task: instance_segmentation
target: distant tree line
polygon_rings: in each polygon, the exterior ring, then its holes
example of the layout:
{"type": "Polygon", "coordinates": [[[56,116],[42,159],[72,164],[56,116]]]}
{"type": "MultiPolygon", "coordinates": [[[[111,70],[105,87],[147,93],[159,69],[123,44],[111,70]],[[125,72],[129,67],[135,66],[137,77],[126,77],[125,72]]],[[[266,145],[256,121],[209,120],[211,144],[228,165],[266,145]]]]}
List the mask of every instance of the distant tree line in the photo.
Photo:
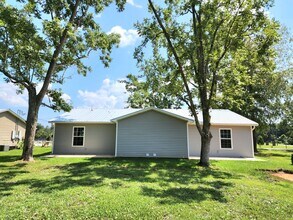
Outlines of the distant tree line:
{"type": "Polygon", "coordinates": [[[36,130],[36,134],[35,138],[36,140],[40,140],[45,141],[43,140],[50,141],[51,141],[53,136],[53,126],[43,126],[43,125],[38,123],[37,126],[36,130]]]}

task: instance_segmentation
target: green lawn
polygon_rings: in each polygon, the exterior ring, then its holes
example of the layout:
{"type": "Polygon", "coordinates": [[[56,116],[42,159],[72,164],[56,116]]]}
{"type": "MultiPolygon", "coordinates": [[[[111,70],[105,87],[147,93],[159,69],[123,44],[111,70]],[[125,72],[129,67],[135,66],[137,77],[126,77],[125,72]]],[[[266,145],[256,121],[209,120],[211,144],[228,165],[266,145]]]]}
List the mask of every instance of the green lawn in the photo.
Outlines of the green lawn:
{"type": "Polygon", "coordinates": [[[271,144],[267,145],[258,145],[258,148],[261,149],[286,149],[293,150],[293,145],[278,144],[274,146],[271,144]]]}
{"type": "Polygon", "coordinates": [[[17,160],[20,154],[20,150],[13,150],[9,152],[0,152],[0,219],[283,219],[292,219],[293,213],[293,183],[274,178],[260,169],[284,169],[293,171],[289,152],[269,151],[262,150],[258,157],[266,161],[213,161],[210,169],[198,167],[195,160],[165,159],[127,159],[115,158],[111,159],[67,158],[45,158],[40,156],[50,153],[50,148],[35,148],[36,162],[27,164],[17,160]]]}

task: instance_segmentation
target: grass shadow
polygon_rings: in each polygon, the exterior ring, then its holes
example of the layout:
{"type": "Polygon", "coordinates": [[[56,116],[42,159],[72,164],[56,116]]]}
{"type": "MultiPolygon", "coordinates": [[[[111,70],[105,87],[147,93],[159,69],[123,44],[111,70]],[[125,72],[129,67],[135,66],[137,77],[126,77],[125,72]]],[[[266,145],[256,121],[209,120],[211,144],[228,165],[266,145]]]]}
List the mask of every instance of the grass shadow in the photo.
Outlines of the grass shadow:
{"type": "MultiPolygon", "coordinates": [[[[3,155],[0,151],[0,163],[13,162],[21,160],[21,151],[18,150],[20,149],[14,149],[8,152],[9,153],[13,155],[7,155],[7,152],[4,152],[3,155]],[[14,153],[17,152],[18,154],[19,155],[12,154],[14,153]]],[[[51,151],[47,151],[47,152],[38,153],[34,154],[34,158],[42,158],[40,159],[46,158],[43,156],[50,155],[51,153],[51,151]]]]}
{"type": "Polygon", "coordinates": [[[104,186],[107,179],[107,185],[113,189],[117,189],[131,185],[128,183],[139,183],[141,190],[141,194],[144,196],[159,198],[161,203],[181,203],[200,202],[209,199],[215,200],[221,202],[226,202],[224,196],[223,189],[233,186],[230,179],[240,178],[240,176],[218,170],[214,168],[205,168],[197,166],[198,161],[194,160],[176,159],[158,159],[136,158],[118,158],[104,159],[90,158],[82,161],[63,165],[58,165],[54,166],[50,165],[43,169],[56,169],[58,174],[48,179],[28,178],[13,182],[14,186],[25,185],[35,192],[40,193],[50,193],[55,190],[60,191],[75,187],[86,186],[97,187],[104,186]],[[109,186],[109,180],[111,183],[109,186]]]}
{"type": "Polygon", "coordinates": [[[156,189],[148,187],[142,187],[142,194],[145,196],[149,196],[160,199],[160,203],[165,204],[183,203],[200,202],[207,200],[207,199],[217,201],[222,203],[227,202],[222,189],[233,186],[233,184],[222,181],[216,181],[212,182],[204,182],[196,188],[186,187],[173,187],[166,189],[156,189]]]}
{"type": "Polygon", "coordinates": [[[27,171],[20,169],[26,165],[24,164],[19,163],[12,166],[8,166],[3,164],[0,164],[0,170],[1,168],[0,175],[0,196],[7,196],[11,195],[13,190],[14,184],[15,182],[11,180],[16,176],[27,173],[29,172],[27,171]]]}
{"type": "Polygon", "coordinates": [[[0,163],[4,162],[2,163],[9,162],[13,162],[21,159],[21,156],[19,155],[1,155],[0,153],[0,163]]]}

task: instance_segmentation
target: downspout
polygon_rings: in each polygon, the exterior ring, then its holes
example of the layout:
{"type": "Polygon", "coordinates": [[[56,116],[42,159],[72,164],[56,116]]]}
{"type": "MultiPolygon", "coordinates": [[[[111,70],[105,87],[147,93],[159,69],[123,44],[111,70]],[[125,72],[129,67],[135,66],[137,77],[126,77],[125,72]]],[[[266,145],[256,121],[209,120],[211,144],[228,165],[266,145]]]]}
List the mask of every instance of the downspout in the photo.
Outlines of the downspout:
{"type": "Polygon", "coordinates": [[[254,152],[254,144],[253,131],[255,130],[256,126],[251,126],[251,143],[252,151],[253,159],[255,157],[254,152]]]}
{"type": "Polygon", "coordinates": [[[115,145],[115,157],[117,157],[117,152],[118,138],[118,121],[115,121],[116,125],[116,132],[115,145]]]}
{"type": "Polygon", "coordinates": [[[52,155],[54,155],[54,147],[55,143],[54,145],[55,141],[54,142],[55,138],[55,130],[56,124],[55,123],[51,123],[51,126],[53,126],[53,133],[52,146],[52,155]]]}

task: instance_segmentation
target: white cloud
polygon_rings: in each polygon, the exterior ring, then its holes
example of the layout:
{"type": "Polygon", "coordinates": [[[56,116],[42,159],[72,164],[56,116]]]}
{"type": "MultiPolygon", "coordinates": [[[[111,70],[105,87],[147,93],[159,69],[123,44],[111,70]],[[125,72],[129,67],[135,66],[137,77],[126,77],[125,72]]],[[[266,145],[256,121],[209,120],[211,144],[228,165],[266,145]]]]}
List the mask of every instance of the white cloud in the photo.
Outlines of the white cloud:
{"type": "Polygon", "coordinates": [[[61,95],[61,97],[66,103],[70,103],[71,102],[71,98],[68,94],[64,93],[61,95]]]}
{"type": "Polygon", "coordinates": [[[78,97],[83,100],[82,101],[84,105],[85,106],[89,107],[102,108],[124,108],[126,105],[126,103],[128,96],[127,92],[125,88],[125,84],[117,81],[111,80],[109,78],[105,78],[102,85],[97,91],[78,90],[78,97]]]}
{"type": "Polygon", "coordinates": [[[7,83],[3,82],[2,84],[0,81],[0,100],[1,100],[7,104],[12,106],[15,107],[27,107],[28,105],[28,97],[27,92],[28,91],[24,90],[23,94],[17,94],[18,87],[11,83],[7,83]]]}
{"type": "MultiPolygon", "coordinates": [[[[43,85],[43,82],[40,82],[36,84],[36,92],[39,93],[43,85]]],[[[52,89],[52,84],[50,83],[48,87],[49,90],[52,89]]]]}
{"type": "Polygon", "coordinates": [[[137,8],[142,8],[142,5],[137,4],[133,1],[135,0],[127,0],[126,2],[131,5],[137,8]]]}
{"type": "Polygon", "coordinates": [[[95,13],[94,18],[101,18],[102,16],[102,14],[100,13],[96,14],[95,13]]]}
{"type": "Polygon", "coordinates": [[[114,25],[108,33],[108,34],[115,33],[120,35],[120,47],[125,47],[130,45],[134,45],[137,40],[139,37],[137,30],[131,29],[128,30],[124,29],[120,26],[115,26],[114,25]]]}

